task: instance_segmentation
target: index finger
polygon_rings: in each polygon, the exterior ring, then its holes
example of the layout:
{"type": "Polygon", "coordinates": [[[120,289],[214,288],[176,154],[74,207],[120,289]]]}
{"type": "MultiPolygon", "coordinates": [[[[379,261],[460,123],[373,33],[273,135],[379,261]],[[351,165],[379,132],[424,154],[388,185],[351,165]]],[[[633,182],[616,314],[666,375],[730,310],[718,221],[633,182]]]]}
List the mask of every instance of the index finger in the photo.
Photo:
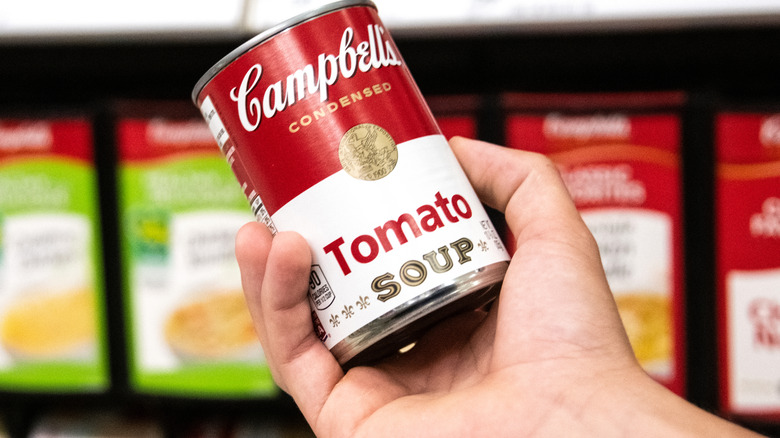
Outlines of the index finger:
{"type": "Polygon", "coordinates": [[[589,349],[609,344],[623,347],[626,343],[620,335],[620,320],[605,276],[596,242],[577,210],[555,165],[543,155],[457,138],[451,141],[452,148],[482,201],[505,214],[507,223],[516,241],[515,250],[499,299],[493,367],[570,355],[574,349],[589,349]]]}
{"type": "Polygon", "coordinates": [[[559,238],[573,231],[589,234],[554,164],[547,158],[540,154],[522,151],[475,140],[458,137],[450,139],[451,146],[480,199],[486,204],[495,209],[505,213],[509,227],[518,239],[520,233],[540,232],[549,237],[559,238]],[[568,231],[564,234],[559,233],[558,227],[563,227],[568,231]]]}

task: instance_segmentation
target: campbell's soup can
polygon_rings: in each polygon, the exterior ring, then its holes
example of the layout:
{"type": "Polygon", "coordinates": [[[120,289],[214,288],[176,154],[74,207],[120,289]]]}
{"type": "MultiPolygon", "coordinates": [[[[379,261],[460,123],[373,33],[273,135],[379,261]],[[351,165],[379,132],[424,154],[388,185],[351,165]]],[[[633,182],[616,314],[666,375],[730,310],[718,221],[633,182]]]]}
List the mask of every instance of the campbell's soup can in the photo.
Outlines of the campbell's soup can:
{"type": "Polygon", "coordinates": [[[459,311],[479,308],[496,297],[510,259],[490,220],[445,139],[391,37],[370,1],[341,1],[298,16],[254,37],[221,60],[198,82],[192,95],[245,193],[256,217],[273,232],[292,230],[305,236],[313,256],[309,293],[313,321],[319,337],[345,368],[372,362],[411,344],[422,331],[438,320],[459,311]]]}

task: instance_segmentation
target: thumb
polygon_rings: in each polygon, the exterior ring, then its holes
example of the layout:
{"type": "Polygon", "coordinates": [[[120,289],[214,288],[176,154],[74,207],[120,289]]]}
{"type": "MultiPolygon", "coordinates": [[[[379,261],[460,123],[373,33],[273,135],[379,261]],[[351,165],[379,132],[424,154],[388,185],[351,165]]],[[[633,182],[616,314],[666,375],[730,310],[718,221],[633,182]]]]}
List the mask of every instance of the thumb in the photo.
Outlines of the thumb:
{"type": "Polygon", "coordinates": [[[245,225],[239,232],[236,242],[236,251],[247,301],[270,367],[278,385],[293,397],[306,418],[313,424],[336,383],[343,377],[343,372],[335,358],[315,334],[308,299],[308,283],[311,266],[311,254],[307,243],[299,234],[291,232],[280,232],[272,239],[264,226],[258,223],[245,225]]]}

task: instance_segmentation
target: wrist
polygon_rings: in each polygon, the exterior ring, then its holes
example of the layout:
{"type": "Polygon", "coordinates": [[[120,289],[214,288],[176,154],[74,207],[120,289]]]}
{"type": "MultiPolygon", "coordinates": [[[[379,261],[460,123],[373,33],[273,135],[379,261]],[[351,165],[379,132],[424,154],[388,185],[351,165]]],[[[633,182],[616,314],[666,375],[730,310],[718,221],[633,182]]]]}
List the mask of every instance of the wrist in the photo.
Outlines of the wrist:
{"type": "Polygon", "coordinates": [[[664,387],[640,370],[640,372],[613,379],[611,389],[605,386],[599,394],[598,408],[591,411],[594,416],[590,419],[599,430],[609,432],[601,436],[646,436],[650,435],[668,437],[756,437],[761,436],[729,422],[692,404],[664,387]]]}

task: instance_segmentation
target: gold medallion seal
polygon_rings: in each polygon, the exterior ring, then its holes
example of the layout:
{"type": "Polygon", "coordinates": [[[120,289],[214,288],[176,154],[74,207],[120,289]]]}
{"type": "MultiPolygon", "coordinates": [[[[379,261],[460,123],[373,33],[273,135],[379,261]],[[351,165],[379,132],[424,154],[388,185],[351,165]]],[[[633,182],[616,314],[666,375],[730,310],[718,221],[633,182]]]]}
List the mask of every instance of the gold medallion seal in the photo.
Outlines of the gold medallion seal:
{"type": "Polygon", "coordinates": [[[347,130],[340,141],[339,150],[339,158],[342,166],[347,173],[355,178],[368,181],[375,181],[388,175],[396,166],[398,159],[398,151],[395,142],[388,132],[378,125],[366,123],[357,125],[347,130]]]}

